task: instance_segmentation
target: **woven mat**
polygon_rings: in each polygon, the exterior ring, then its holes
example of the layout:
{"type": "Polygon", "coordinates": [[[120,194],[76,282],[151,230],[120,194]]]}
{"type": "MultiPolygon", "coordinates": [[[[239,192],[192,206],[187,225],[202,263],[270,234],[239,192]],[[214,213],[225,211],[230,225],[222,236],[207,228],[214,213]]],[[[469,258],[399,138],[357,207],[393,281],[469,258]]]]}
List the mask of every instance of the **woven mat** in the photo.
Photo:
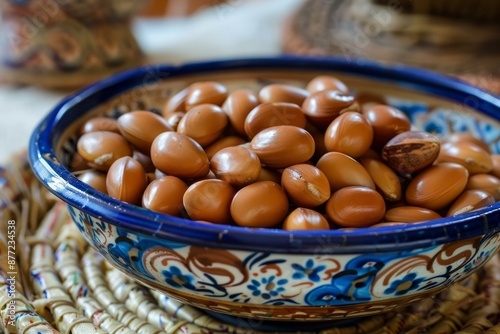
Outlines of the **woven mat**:
{"type": "MultiPolygon", "coordinates": [[[[287,23],[284,34],[283,48],[286,53],[316,55],[332,55],[344,57],[353,61],[361,62],[366,59],[389,63],[396,63],[425,68],[455,76],[496,94],[500,94],[500,19],[479,23],[475,20],[465,20],[462,15],[455,18],[402,11],[398,1],[387,1],[393,5],[386,6],[378,4],[373,0],[330,0],[326,1],[308,0],[287,23]]],[[[498,8],[498,0],[491,0],[490,7],[498,8]]],[[[443,1],[436,2],[435,7],[443,6],[443,1]]],[[[453,4],[451,0],[447,2],[453,4]]]]}
{"type": "MultiPolygon", "coordinates": [[[[143,287],[112,267],[88,245],[70,219],[66,206],[47,192],[33,176],[23,153],[15,157],[0,170],[0,312],[4,321],[0,326],[0,332],[29,334],[60,333],[84,334],[89,333],[259,333],[259,321],[247,321],[240,319],[239,326],[222,323],[209,316],[202,311],[175,301],[162,294],[143,287]]],[[[350,334],[375,333],[500,333],[500,257],[496,256],[474,275],[434,297],[398,311],[363,319],[343,327],[332,327],[320,332],[324,334],[345,333],[350,334]]]]}

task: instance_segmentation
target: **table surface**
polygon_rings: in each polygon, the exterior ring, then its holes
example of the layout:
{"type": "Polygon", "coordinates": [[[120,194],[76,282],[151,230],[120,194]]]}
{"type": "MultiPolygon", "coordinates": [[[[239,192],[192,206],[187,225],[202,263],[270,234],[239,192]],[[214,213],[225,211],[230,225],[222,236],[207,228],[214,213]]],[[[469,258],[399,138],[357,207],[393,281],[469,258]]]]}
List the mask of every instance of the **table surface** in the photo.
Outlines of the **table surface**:
{"type": "MultiPolygon", "coordinates": [[[[282,27],[284,22],[300,5],[304,0],[232,0],[225,4],[205,10],[189,18],[151,19],[137,19],[132,26],[140,44],[152,63],[179,63],[202,60],[244,57],[272,56],[281,54],[282,27]]],[[[0,163],[4,162],[14,153],[27,147],[32,130],[40,121],[68,92],[52,91],[34,87],[0,85],[0,163]]]]}

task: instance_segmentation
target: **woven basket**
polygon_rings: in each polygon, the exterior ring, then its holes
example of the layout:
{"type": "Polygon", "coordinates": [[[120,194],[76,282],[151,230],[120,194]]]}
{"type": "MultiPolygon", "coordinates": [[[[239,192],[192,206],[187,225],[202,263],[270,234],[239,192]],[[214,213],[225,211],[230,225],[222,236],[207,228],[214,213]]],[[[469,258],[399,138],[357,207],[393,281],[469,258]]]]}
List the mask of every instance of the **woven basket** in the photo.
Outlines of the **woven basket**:
{"type": "MultiPolygon", "coordinates": [[[[26,160],[25,153],[21,153],[0,170],[0,218],[2,222],[0,237],[0,312],[4,320],[0,327],[0,333],[21,333],[25,334],[66,333],[80,334],[88,333],[261,333],[258,323],[239,320],[239,326],[223,323],[192,307],[175,301],[162,294],[143,287],[109,265],[100,255],[90,248],[71,221],[65,205],[47,192],[33,176],[26,160]]],[[[432,298],[394,312],[362,319],[345,327],[332,327],[319,332],[325,334],[344,333],[348,334],[377,333],[500,333],[500,257],[496,256],[477,273],[432,298]]]]}
{"type": "Polygon", "coordinates": [[[438,1],[424,0],[413,1],[369,0],[330,0],[326,1],[308,0],[287,23],[284,34],[283,47],[285,52],[295,54],[324,55],[342,56],[353,61],[361,62],[367,59],[394,64],[402,64],[426,68],[459,77],[496,94],[500,94],[500,1],[494,0],[473,2],[469,1],[442,0],[438,1]],[[470,10],[471,5],[475,10],[470,10]]]}

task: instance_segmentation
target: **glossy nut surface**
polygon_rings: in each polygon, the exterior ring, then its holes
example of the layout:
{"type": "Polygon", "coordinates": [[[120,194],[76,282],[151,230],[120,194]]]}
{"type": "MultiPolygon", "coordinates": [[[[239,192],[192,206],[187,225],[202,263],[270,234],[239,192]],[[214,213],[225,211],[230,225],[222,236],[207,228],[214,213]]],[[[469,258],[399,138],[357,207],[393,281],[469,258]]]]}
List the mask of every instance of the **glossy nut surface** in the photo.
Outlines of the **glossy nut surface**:
{"type": "Polygon", "coordinates": [[[475,145],[480,147],[485,151],[488,153],[491,153],[488,144],[479,138],[476,137],[469,133],[452,133],[451,135],[445,138],[446,143],[447,142],[453,143],[462,142],[467,142],[475,145]]]}
{"type": "Polygon", "coordinates": [[[149,155],[150,154],[145,154],[139,151],[135,150],[134,149],[132,157],[136,160],[142,165],[146,172],[147,173],[154,173],[154,172],[156,168],[153,163],[149,155]]]}
{"type": "Polygon", "coordinates": [[[246,118],[244,125],[245,132],[248,137],[253,138],[256,134],[265,129],[270,127],[282,125],[288,125],[305,128],[307,122],[306,117],[301,108],[297,105],[292,103],[275,102],[273,103],[263,103],[253,109],[246,118]]]}
{"type": "Polygon", "coordinates": [[[343,112],[350,111],[359,111],[359,107],[355,102],[355,97],[349,94],[344,94],[334,90],[323,90],[310,95],[302,104],[302,108],[312,124],[323,129],[327,128],[330,123],[343,112]]]}
{"type": "Polygon", "coordinates": [[[409,119],[403,112],[396,108],[385,105],[375,104],[363,109],[363,114],[372,126],[374,135],[373,147],[378,150],[382,149],[387,143],[391,139],[396,136],[411,129],[411,124],[409,119]]]}
{"type": "Polygon", "coordinates": [[[418,131],[408,131],[400,134],[391,139],[384,147],[381,154],[384,161],[396,172],[404,175],[414,173],[432,165],[439,155],[440,149],[440,143],[438,138],[426,132],[418,131]]]}
{"type": "Polygon", "coordinates": [[[480,190],[467,190],[462,193],[453,203],[448,211],[447,216],[453,216],[464,213],[469,212],[491,205],[495,203],[495,199],[490,193],[480,190]]]}
{"type": "Polygon", "coordinates": [[[125,156],[132,156],[133,151],[129,143],[119,134],[107,131],[98,131],[84,134],[79,138],[77,144],[77,152],[88,164],[91,167],[101,171],[107,171],[114,161],[125,156]]]}
{"type": "Polygon", "coordinates": [[[238,89],[230,94],[222,106],[222,110],[227,114],[230,122],[234,130],[241,136],[247,136],[244,128],[245,121],[249,113],[256,107],[260,104],[258,97],[255,93],[247,89],[238,89]]]}
{"type": "Polygon", "coordinates": [[[494,197],[496,201],[500,201],[500,179],[493,175],[487,174],[476,174],[469,177],[466,187],[467,190],[481,190],[490,193],[494,197]]]}
{"type": "Polygon", "coordinates": [[[283,229],[292,231],[295,230],[326,230],[330,229],[329,223],[325,217],[317,211],[305,208],[298,207],[288,215],[283,224],[283,229]]]}
{"type": "Polygon", "coordinates": [[[105,131],[114,132],[120,134],[117,121],[116,119],[105,117],[97,117],[87,120],[89,121],[85,122],[80,131],[81,134],[93,132],[98,131],[105,131]]]}
{"type": "Polygon", "coordinates": [[[371,126],[363,115],[357,112],[345,112],[332,121],[325,132],[324,139],[325,146],[328,151],[342,152],[354,158],[362,156],[371,146],[373,139],[373,130],[371,126]]]}
{"type": "Polygon", "coordinates": [[[385,213],[384,220],[388,222],[398,222],[409,223],[427,221],[429,220],[441,218],[439,214],[432,210],[420,207],[412,206],[402,206],[398,207],[392,208],[385,213]]]}
{"type": "Polygon", "coordinates": [[[283,189],[278,184],[271,181],[261,181],[249,185],[239,190],[234,197],[231,206],[231,216],[238,226],[252,227],[272,227],[282,222],[288,213],[289,205],[287,197],[283,189]],[[250,208],[258,208],[258,210],[253,210],[250,208]]]}
{"type": "Polygon", "coordinates": [[[372,225],[381,221],[385,213],[385,203],[381,195],[374,190],[366,187],[353,186],[340,189],[332,194],[326,205],[326,211],[330,219],[335,223],[343,227],[364,227],[372,225]]]}
{"type": "Polygon", "coordinates": [[[181,214],[183,206],[183,196],[188,188],[187,184],[180,179],[174,176],[165,176],[158,179],[153,180],[146,188],[142,197],[142,206],[153,211],[175,216],[179,216],[181,214]]]}
{"type": "Polygon", "coordinates": [[[492,154],[491,156],[493,167],[492,171],[490,173],[495,176],[495,177],[500,178],[500,154],[492,154]]]}
{"type": "Polygon", "coordinates": [[[464,141],[458,142],[449,142],[442,145],[441,148],[438,159],[439,162],[452,162],[460,164],[468,169],[470,174],[488,173],[493,170],[493,162],[489,153],[479,146],[470,142],[464,141]]]}
{"type": "Polygon", "coordinates": [[[185,100],[185,107],[187,111],[198,105],[205,104],[211,104],[221,106],[227,98],[228,94],[226,87],[219,83],[215,82],[208,81],[206,82],[198,82],[193,84],[189,86],[189,92],[185,100]]]}
{"type": "Polygon", "coordinates": [[[179,112],[184,112],[186,111],[186,107],[185,103],[187,97],[190,92],[190,88],[186,87],[169,98],[165,104],[162,114],[165,118],[169,117],[172,113],[179,112]]]}
{"type": "Polygon", "coordinates": [[[106,187],[109,195],[117,199],[128,203],[137,205],[141,203],[142,195],[147,186],[147,180],[146,173],[141,164],[131,157],[122,157],[114,162],[109,169],[106,179],[106,187]]]}
{"type": "Polygon", "coordinates": [[[107,194],[106,183],[106,175],[107,174],[96,171],[91,170],[83,173],[78,176],[78,179],[83,182],[97,190],[105,194],[107,194]]]}
{"type": "Polygon", "coordinates": [[[177,128],[177,132],[190,137],[204,147],[209,145],[215,141],[222,133],[228,122],[227,116],[218,106],[211,104],[202,104],[194,107],[188,111],[180,121],[177,128]]]}
{"type": "Polygon", "coordinates": [[[262,103],[271,103],[275,102],[286,103],[290,103],[300,105],[304,102],[304,100],[311,94],[306,90],[295,86],[283,84],[271,84],[263,87],[259,92],[259,98],[262,103]]]}
{"type": "Polygon", "coordinates": [[[184,208],[191,219],[196,220],[206,221],[218,224],[227,224],[231,222],[230,208],[233,198],[236,193],[235,189],[228,183],[224,181],[215,179],[209,179],[196,182],[187,189],[183,197],[184,208]]]}
{"type": "Polygon", "coordinates": [[[222,138],[208,146],[205,150],[206,153],[209,160],[211,160],[214,155],[221,150],[225,148],[230,147],[238,146],[245,143],[245,140],[240,137],[236,136],[228,136],[222,138]]]}
{"type": "Polygon", "coordinates": [[[261,163],[257,155],[249,149],[242,147],[229,147],[221,150],[214,155],[210,162],[210,166],[212,171],[216,177],[229,183],[235,187],[239,188],[255,182],[258,180],[261,172],[261,163]]]}
{"type": "Polygon", "coordinates": [[[381,161],[376,159],[366,158],[361,158],[360,161],[367,171],[373,180],[376,186],[379,191],[387,201],[395,202],[401,200],[402,196],[402,188],[400,180],[398,176],[391,168],[386,165],[381,161]]]}
{"type": "Polygon", "coordinates": [[[188,179],[205,177],[209,171],[209,161],[202,147],[192,139],[185,135],[173,132],[165,132],[156,137],[152,144],[151,153],[151,158],[157,169],[166,174],[188,179]]]}
{"type": "Polygon", "coordinates": [[[119,117],[117,121],[121,133],[125,139],[142,152],[148,155],[150,154],[151,145],[156,136],[164,132],[172,131],[172,129],[166,120],[160,116],[148,111],[132,111],[119,117]]]}
{"type": "Polygon", "coordinates": [[[316,207],[326,202],[330,196],[330,186],[327,177],[319,169],[314,166],[306,164],[299,164],[288,167],[283,171],[281,181],[282,186],[294,204],[299,207],[312,208],[316,207]]]}
{"type": "Polygon", "coordinates": [[[184,117],[185,113],[186,112],[174,112],[165,117],[165,118],[168,124],[172,129],[173,131],[177,131],[178,124],[179,124],[181,119],[184,117]]]}
{"type": "Polygon", "coordinates": [[[311,93],[314,93],[326,90],[333,90],[338,91],[342,93],[348,93],[349,91],[348,87],[344,83],[338,79],[334,77],[326,75],[321,75],[314,78],[307,84],[306,89],[308,91],[311,93]]]}
{"type": "Polygon", "coordinates": [[[311,135],[305,130],[298,127],[286,125],[282,125],[265,129],[257,134],[252,140],[250,145],[250,149],[255,152],[263,164],[275,168],[285,168],[292,165],[302,163],[310,159],[314,155],[315,144],[311,135]]]}
{"type": "Polygon", "coordinates": [[[368,172],[359,162],[343,153],[337,152],[329,152],[322,156],[315,166],[325,174],[329,182],[332,192],[336,191],[342,188],[352,186],[361,186],[375,189],[375,183],[368,172]]]}
{"type": "Polygon", "coordinates": [[[440,210],[453,202],[462,192],[465,188],[467,184],[469,174],[466,168],[456,163],[439,163],[428,168],[417,175],[411,180],[406,190],[406,199],[409,204],[422,207],[433,210],[440,210]]]}

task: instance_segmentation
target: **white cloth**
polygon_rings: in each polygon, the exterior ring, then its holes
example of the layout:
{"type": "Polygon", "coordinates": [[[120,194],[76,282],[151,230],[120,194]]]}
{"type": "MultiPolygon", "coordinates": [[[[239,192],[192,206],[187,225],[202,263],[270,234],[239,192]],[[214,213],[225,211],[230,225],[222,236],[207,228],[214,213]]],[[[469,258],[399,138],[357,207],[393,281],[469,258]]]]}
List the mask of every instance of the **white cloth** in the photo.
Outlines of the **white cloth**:
{"type": "MultiPolygon", "coordinates": [[[[202,60],[244,57],[271,56],[280,54],[282,35],[282,28],[285,20],[296,10],[303,0],[230,0],[225,4],[207,9],[191,17],[182,19],[139,19],[134,22],[134,31],[141,46],[152,62],[159,63],[178,63],[202,60]]],[[[67,94],[33,87],[20,87],[0,85],[0,163],[4,162],[14,153],[28,146],[30,136],[34,128],[49,111],[67,94]]]]}

